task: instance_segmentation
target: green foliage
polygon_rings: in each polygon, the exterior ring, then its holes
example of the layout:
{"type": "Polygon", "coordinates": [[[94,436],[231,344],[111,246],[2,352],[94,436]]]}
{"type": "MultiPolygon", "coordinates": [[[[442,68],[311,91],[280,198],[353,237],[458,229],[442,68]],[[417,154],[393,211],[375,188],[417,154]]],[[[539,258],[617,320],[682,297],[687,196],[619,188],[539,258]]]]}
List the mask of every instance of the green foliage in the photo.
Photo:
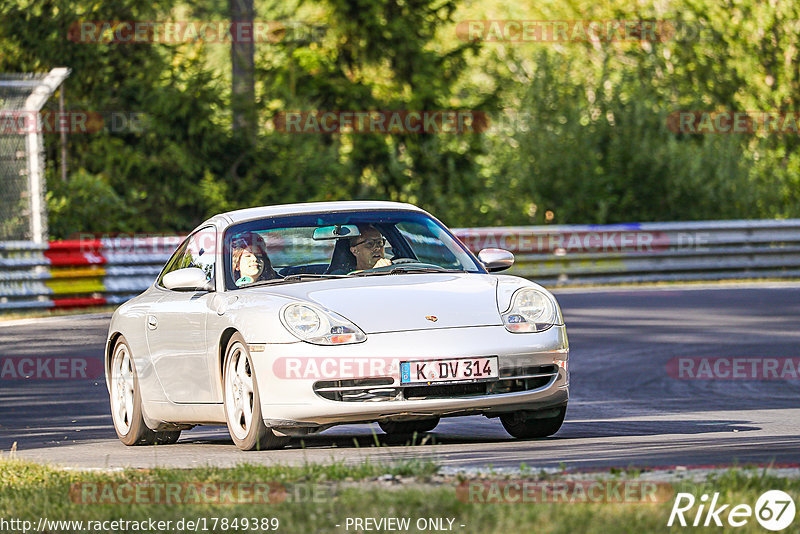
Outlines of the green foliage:
{"type": "Polygon", "coordinates": [[[685,134],[668,129],[669,114],[682,110],[711,111],[715,110],[784,112],[797,110],[798,50],[793,42],[800,10],[785,3],[778,8],[743,0],[725,8],[714,2],[687,0],[664,12],[634,11],[623,4],[563,18],[570,19],[667,19],[678,31],[663,42],[603,43],[577,43],[563,47],[530,46],[527,50],[509,50],[503,61],[518,82],[508,88],[504,101],[514,103],[512,127],[488,139],[496,157],[492,173],[506,196],[483,207],[497,224],[544,223],[547,210],[554,214],[553,223],[607,223],[636,221],[800,217],[800,170],[794,150],[800,142],[796,134],[685,134]]]}
{"type": "Polygon", "coordinates": [[[338,199],[387,199],[413,202],[432,211],[450,225],[577,223],[800,216],[800,138],[792,134],[704,135],[675,133],[666,126],[670,113],[681,110],[799,111],[800,71],[796,41],[800,8],[792,3],[769,4],[740,0],[724,5],[708,0],[682,0],[674,4],[571,1],[558,3],[512,5],[451,0],[376,0],[256,1],[257,20],[300,21],[300,28],[278,42],[259,43],[256,48],[256,105],[261,126],[255,140],[231,135],[229,47],[223,43],[81,43],[67,39],[70,26],[82,20],[218,20],[228,13],[224,0],[208,0],[177,6],[163,0],[145,3],[132,0],[14,0],[0,4],[0,71],[29,73],[66,65],[73,70],[65,85],[68,110],[145,113],[144,129],[69,135],[69,180],[64,184],[57,173],[60,156],[57,134],[46,134],[51,236],[91,231],[185,232],[213,213],[254,205],[338,199]],[[272,121],[277,112],[296,110],[478,110],[492,114],[492,127],[484,134],[292,134],[275,131],[272,121]],[[536,20],[668,20],[679,30],[663,42],[563,43],[477,43],[458,40],[455,27],[460,20],[503,17],[536,20]]]}
{"type": "Polygon", "coordinates": [[[759,210],[749,192],[764,193],[751,187],[747,162],[742,159],[742,140],[732,136],[716,135],[692,139],[674,133],[667,128],[668,107],[650,87],[639,85],[639,77],[626,73],[614,84],[603,78],[592,84],[569,81],[576,62],[542,50],[535,58],[536,68],[529,83],[520,96],[522,113],[513,113],[510,131],[494,139],[502,185],[516,205],[507,215],[508,205],[496,204],[498,225],[504,216],[507,223],[544,222],[545,211],[553,211],[556,222],[608,223],[655,220],[694,220],[722,218],[773,216],[764,210],[759,210]]]}
{"type": "Polygon", "coordinates": [[[102,233],[117,231],[135,231],[131,225],[136,215],[131,205],[114,190],[106,176],[90,174],[84,168],[72,173],[69,182],[54,182],[47,194],[47,199],[50,222],[50,234],[61,237],[72,236],[86,232],[87,221],[91,221],[92,231],[102,233]]]}
{"type": "MultiPolygon", "coordinates": [[[[261,78],[271,101],[271,111],[299,109],[356,111],[371,110],[413,110],[417,111],[490,109],[495,101],[494,95],[479,95],[467,101],[457,93],[457,83],[467,65],[467,56],[477,45],[461,43],[442,50],[434,49],[436,29],[451,21],[457,5],[453,2],[380,0],[365,2],[331,0],[323,4],[328,8],[328,36],[323,43],[287,41],[259,60],[261,78]]],[[[452,224],[463,224],[476,219],[478,195],[481,191],[480,167],[475,159],[485,150],[479,135],[415,134],[370,134],[339,135],[293,135],[292,143],[315,147],[327,158],[332,153],[338,156],[326,174],[326,180],[311,198],[340,199],[384,199],[413,202],[434,211],[452,224]]]]}

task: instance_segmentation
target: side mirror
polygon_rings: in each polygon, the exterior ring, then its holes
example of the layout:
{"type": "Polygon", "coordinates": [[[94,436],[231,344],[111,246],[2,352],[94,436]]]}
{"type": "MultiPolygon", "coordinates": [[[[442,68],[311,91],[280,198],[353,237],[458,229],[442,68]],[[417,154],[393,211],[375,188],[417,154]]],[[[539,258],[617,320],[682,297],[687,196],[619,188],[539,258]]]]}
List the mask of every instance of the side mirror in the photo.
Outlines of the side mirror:
{"type": "Polygon", "coordinates": [[[205,272],[201,269],[196,267],[189,267],[176,270],[164,275],[162,282],[167,289],[179,291],[211,291],[214,289],[212,283],[207,281],[205,272]]]}
{"type": "Polygon", "coordinates": [[[510,252],[502,249],[492,248],[488,248],[480,251],[478,257],[481,262],[489,272],[498,272],[510,268],[514,262],[514,255],[510,252]]]}

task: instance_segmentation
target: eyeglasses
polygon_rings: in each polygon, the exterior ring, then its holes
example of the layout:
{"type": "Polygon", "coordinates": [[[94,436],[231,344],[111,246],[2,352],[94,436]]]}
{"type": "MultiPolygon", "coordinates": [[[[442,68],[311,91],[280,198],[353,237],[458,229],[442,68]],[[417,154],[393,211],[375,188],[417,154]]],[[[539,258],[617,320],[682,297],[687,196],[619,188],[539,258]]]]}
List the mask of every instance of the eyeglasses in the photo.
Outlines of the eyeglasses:
{"type": "Polygon", "coordinates": [[[365,240],[357,243],[352,246],[359,246],[366,243],[368,247],[373,249],[378,248],[385,247],[387,240],[383,237],[379,238],[365,240]]]}

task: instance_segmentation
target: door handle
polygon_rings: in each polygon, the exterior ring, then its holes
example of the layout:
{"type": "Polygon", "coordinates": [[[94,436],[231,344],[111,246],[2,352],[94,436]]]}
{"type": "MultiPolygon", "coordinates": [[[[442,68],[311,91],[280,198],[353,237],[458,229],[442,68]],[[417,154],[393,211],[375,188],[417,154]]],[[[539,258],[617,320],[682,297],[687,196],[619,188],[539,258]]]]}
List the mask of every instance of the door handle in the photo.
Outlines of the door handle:
{"type": "Polygon", "coordinates": [[[152,315],[148,315],[147,320],[147,324],[149,329],[154,330],[157,328],[158,324],[157,318],[156,317],[152,315]]]}

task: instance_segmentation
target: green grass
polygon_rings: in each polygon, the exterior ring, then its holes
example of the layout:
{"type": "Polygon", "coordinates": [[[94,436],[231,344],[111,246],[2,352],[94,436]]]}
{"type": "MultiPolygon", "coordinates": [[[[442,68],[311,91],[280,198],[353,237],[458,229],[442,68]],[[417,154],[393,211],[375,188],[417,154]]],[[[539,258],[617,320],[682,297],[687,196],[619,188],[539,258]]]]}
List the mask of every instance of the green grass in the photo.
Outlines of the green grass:
{"type": "MultiPolygon", "coordinates": [[[[172,520],[206,518],[207,532],[225,532],[220,522],[214,530],[211,518],[278,518],[280,525],[279,532],[357,532],[352,528],[345,530],[347,518],[410,517],[410,532],[417,532],[414,525],[418,518],[454,518],[454,532],[483,533],[621,533],[664,532],[673,500],[655,504],[554,503],[540,504],[490,504],[465,502],[464,494],[457,495],[456,488],[465,478],[440,475],[435,464],[419,461],[410,461],[384,465],[367,462],[360,464],[309,464],[297,467],[277,465],[241,465],[233,468],[163,469],[131,470],[120,472],[63,470],[12,459],[0,459],[0,518],[20,518],[37,523],[40,517],[56,520],[172,520]],[[284,498],[265,504],[150,504],[146,502],[122,504],[79,504],[78,493],[69,494],[73,484],[132,483],[158,484],[181,483],[268,483],[285,488],[284,498]]],[[[695,495],[721,493],[720,502],[753,505],[760,494],[769,489],[780,489],[790,494],[800,504],[800,480],[774,477],[758,470],[737,468],[709,478],[703,483],[675,482],[675,491],[686,491],[695,495]]],[[[765,532],[753,517],[744,528],[711,528],[715,531],[765,532]]],[[[621,480],[633,478],[636,473],[614,473],[614,478],[621,480]]],[[[797,532],[798,519],[786,532],[797,532]]],[[[680,531],[704,530],[687,527],[680,531]]],[[[75,530],[61,529],[52,532],[71,532],[75,530]]],[[[166,532],[179,532],[174,527],[166,532]]]]}

